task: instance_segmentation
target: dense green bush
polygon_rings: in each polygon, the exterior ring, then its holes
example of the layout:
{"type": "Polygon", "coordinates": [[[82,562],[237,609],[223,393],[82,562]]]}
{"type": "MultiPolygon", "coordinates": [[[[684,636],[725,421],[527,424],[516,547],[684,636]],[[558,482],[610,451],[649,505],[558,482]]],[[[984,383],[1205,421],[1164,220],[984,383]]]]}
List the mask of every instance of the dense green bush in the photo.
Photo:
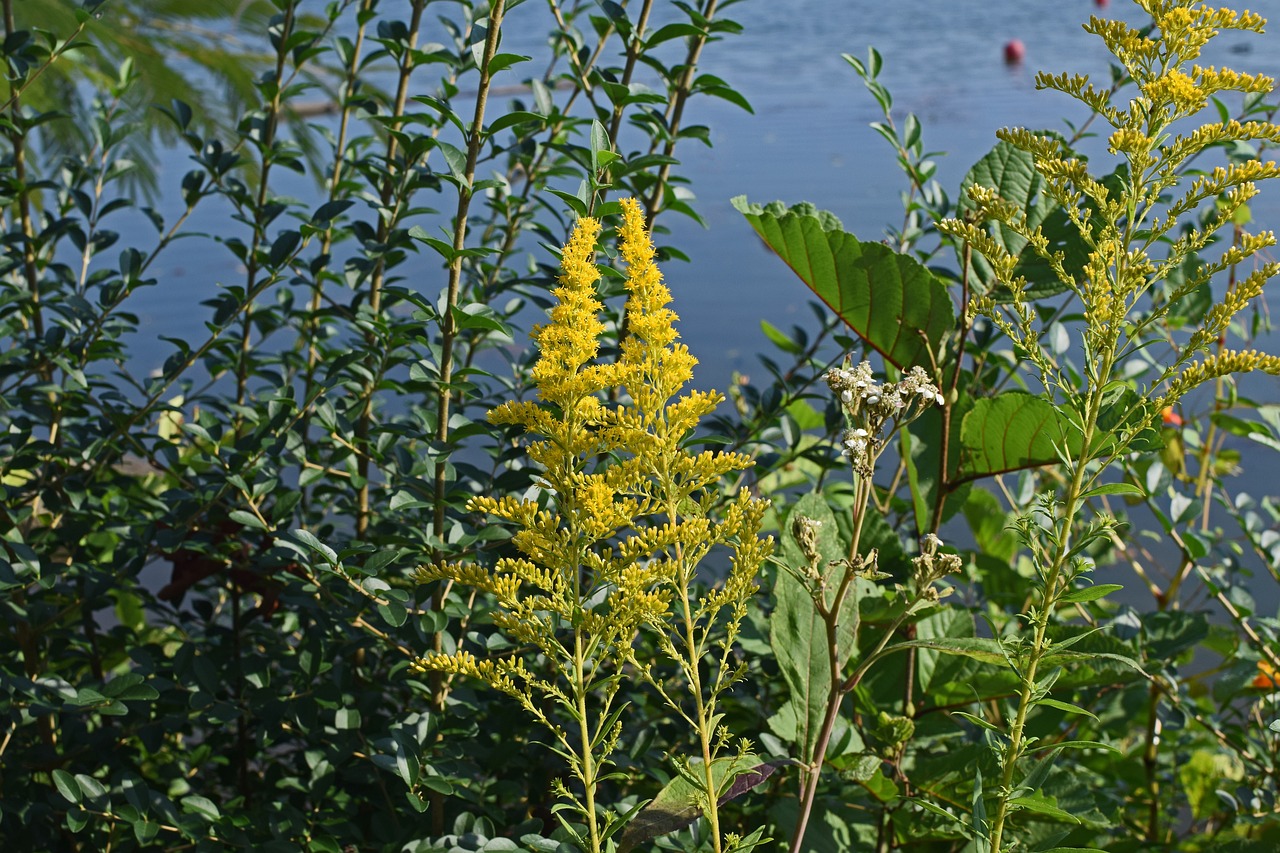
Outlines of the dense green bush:
{"type": "Polygon", "coordinates": [[[1280,448],[1280,404],[1246,397],[1236,373],[1280,373],[1280,359],[1250,348],[1267,323],[1260,299],[1274,237],[1246,231],[1255,182],[1280,174],[1261,152],[1280,141],[1268,79],[1194,65],[1218,29],[1261,30],[1261,19],[1184,0],[1138,0],[1152,26],[1090,22],[1118,60],[1106,88],[1069,76],[1037,78],[1084,104],[1070,134],[1008,130],[951,195],[936,182],[920,121],[895,111],[875,54],[847,60],[878,102],[907,187],[903,225],[882,242],[854,236],[813,206],[734,204],[823,303],[818,330],[765,328],[778,352],[761,358],[772,379],[716,394],[680,391],[692,371],[655,264],[679,261],[678,246],[649,245],[696,214],[677,152],[710,136],[685,111],[702,96],[747,102],[701,63],[733,45],[732,3],[386,0],[188,4],[151,0],[3,0],[6,73],[0,104],[0,426],[0,837],[20,849],[504,850],[1156,850],[1272,851],[1278,843],[1280,624],[1249,593],[1280,578],[1280,502],[1234,489],[1244,447],[1280,448]],[[139,354],[143,310],[170,257],[238,271],[192,312],[197,337],[161,328],[167,356],[153,371],[139,354]],[[190,153],[182,177],[145,167],[157,143],[190,153]],[[550,35],[532,58],[507,43],[537,27],[550,35]]]}

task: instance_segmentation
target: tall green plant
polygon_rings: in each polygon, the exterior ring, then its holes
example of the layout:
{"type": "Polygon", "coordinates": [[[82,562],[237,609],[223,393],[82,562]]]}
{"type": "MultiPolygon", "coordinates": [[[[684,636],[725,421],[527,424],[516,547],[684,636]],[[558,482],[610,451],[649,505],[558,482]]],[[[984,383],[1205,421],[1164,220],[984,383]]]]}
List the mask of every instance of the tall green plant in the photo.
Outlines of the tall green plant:
{"type": "Polygon", "coordinates": [[[660,280],[638,202],[625,200],[620,252],[628,264],[627,288],[631,333],[616,363],[598,363],[601,304],[595,292],[599,273],[591,261],[600,227],[596,219],[580,219],[562,254],[563,271],[549,322],[533,333],[540,356],[532,371],[540,402],[506,402],[489,413],[493,424],[512,424],[541,439],[528,447],[542,495],[522,499],[477,497],[468,506],[518,525],[512,541],[522,556],[501,558],[490,570],[473,564],[440,563],[417,571],[420,582],[447,580],[481,590],[497,599],[496,626],[532,654],[477,659],[471,650],[429,654],[416,661],[418,669],[475,677],[513,698],[548,730],[580,789],[559,791],[586,831],[560,819],[582,848],[598,853],[627,819],[598,799],[625,727],[624,665],[633,664],[693,728],[702,761],[678,763],[679,771],[697,787],[697,803],[710,819],[715,849],[743,849],[737,835],[722,836],[717,804],[736,776],[749,768],[742,753],[726,767],[716,765],[728,739],[720,730],[717,700],[739,675],[730,653],[758,569],[770,546],[757,538],[765,504],[742,493],[719,522],[712,518],[719,478],[748,464],[739,454],[688,451],[683,445],[702,418],[720,402],[719,394],[681,390],[691,377],[694,359],[676,339],[669,294],[660,280]],[[633,648],[642,627],[659,627],[661,650],[677,664],[686,686],[666,689],[653,675],[652,662],[636,660],[633,648]],[[717,545],[732,546],[731,568],[721,587],[694,602],[695,567],[717,545]],[[723,609],[730,611],[727,635],[712,643],[710,632],[723,609]],[[624,389],[626,403],[606,406],[601,395],[612,387],[624,389]],[[713,651],[718,658],[706,675],[704,658],[713,651]]]}
{"type": "Polygon", "coordinates": [[[1000,766],[989,823],[975,813],[976,830],[995,853],[1008,849],[1013,814],[1035,806],[1042,777],[1025,762],[1071,744],[1042,745],[1027,730],[1031,712],[1044,705],[1057,673],[1041,666],[1053,647],[1048,633],[1059,607],[1097,598],[1115,587],[1081,587],[1093,567],[1086,550],[1106,537],[1115,522],[1103,515],[1082,526],[1083,509],[1089,498],[1133,488],[1103,479],[1114,464],[1128,454],[1151,448],[1149,437],[1163,411],[1205,381],[1255,370],[1280,374],[1280,358],[1256,352],[1209,351],[1234,318],[1261,294],[1263,284],[1280,270],[1276,262],[1265,262],[1228,288],[1195,326],[1177,341],[1173,355],[1153,381],[1137,391],[1121,380],[1124,366],[1146,342],[1150,328],[1205,281],[1276,243],[1273,234],[1243,235],[1214,261],[1194,260],[1194,272],[1138,320],[1132,315],[1171,273],[1206,249],[1242,206],[1257,193],[1255,181],[1280,176],[1275,163],[1254,161],[1218,166],[1189,182],[1183,176],[1187,161],[1224,142],[1280,138],[1280,127],[1267,122],[1218,121],[1187,132],[1178,123],[1196,115],[1220,92],[1266,93],[1273,86],[1270,78],[1193,64],[1220,29],[1262,31],[1262,17],[1182,0],[1136,0],[1156,25],[1149,34],[1119,22],[1092,18],[1086,29],[1100,38],[1124,66],[1139,92],[1122,105],[1081,76],[1039,74],[1037,85],[1064,92],[1092,107],[1113,130],[1106,143],[1122,164],[1111,176],[1096,176],[1056,138],[1014,129],[999,134],[1011,146],[1031,154],[1047,194],[1065,213],[1088,252],[1079,272],[1068,269],[1064,256],[1051,250],[1042,228],[1029,222],[1029,211],[1002,199],[994,188],[973,185],[968,192],[983,220],[994,220],[1019,237],[1048,263],[1060,287],[1072,293],[1083,309],[1082,368],[1076,374],[1047,352],[1017,259],[976,223],[953,220],[939,226],[947,233],[973,246],[991,262],[1004,299],[988,294],[971,300],[968,311],[990,317],[1034,369],[1036,378],[1067,416],[1072,431],[1059,446],[1066,484],[1060,495],[1046,495],[1033,514],[1020,519],[1017,531],[1035,566],[1036,596],[1025,616],[1031,633],[1004,641],[1003,649],[1020,682],[1007,727],[998,743],[1000,766]],[[1205,203],[1216,205],[1214,214],[1173,238],[1177,228],[1205,203]]]}
{"type": "MultiPolygon", "coordinates": [[[[218,3],[196,10],[160,0],[7,4],[0,148],[0,350],[0,473],[2,689],[0,835],[37,849],[196,845],[396,846],[444,835],[453,820],[506,820],[522,808],[506,797],[474,797],[509,754],[438,735],[448,684],[397,678],[423,643],[451,646],[445,612],[471,623],[469,594],[443,588],[419,593],[408,578],[418,554],[453,555],[503,547],[491,529],[469,527],[463,506],[485,481],[519,494],[531,485],[528,467],[502,471],[507,449],[468,417],[513,393],[528,365],[511,332],[545,295],[549,272],[529,240],[562,241],[566,223],[550,192],[595,180],[600,150],[585,97],[628,56],[640,68],[665,67],[711,38],[713,25],[640,38],[623,10],[589,22],[594,3],[573,3],[536,66],[498,47],[503,3],[218,3]],[[156,44],[177,42],[205,52],[235,27],[234,10],[245,10],[231,50],[201,57],[239,82],[230,122],[210,124],[189,84],[194,105],[159,97],[156,44]],[[179,168],[165,212],[133,206],[151,116],[171,125],[179,168]],[[143,324],[138,306],[151,287],[181,287],[208,299],[179,317],[143,324]],[[138,339],[156,332],[166,337],[147,351],[138,339]],[[102,55],[79,51],[90,41],[109,46],[102,55]],[[425,824],[403,810],[430,810],[425,824]]],[[[631,127],[627,118],[666,106],[613,90],[627,139],[614,173],[654,190],[680,176],[677,163],[642,156],[661,123],[631,127]]],[[[488,706],[448,725],[482,743],[485,722],[519,740],[526,728],[488,706]]],[[[531,778],[545,769],[533,756],[514,766],[531,778]]],[[[534,3],[519,8],[521,26],[539,25],[534,3]]]]}

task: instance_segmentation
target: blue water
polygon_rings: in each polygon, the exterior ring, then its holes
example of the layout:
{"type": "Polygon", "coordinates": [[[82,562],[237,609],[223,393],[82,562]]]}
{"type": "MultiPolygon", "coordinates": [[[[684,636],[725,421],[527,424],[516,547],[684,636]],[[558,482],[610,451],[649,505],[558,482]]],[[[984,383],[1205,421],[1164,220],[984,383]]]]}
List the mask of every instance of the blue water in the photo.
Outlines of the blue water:
{"type": "MultiPolygon", "coordinates": [[[[1087,73],[1104,85],[1109,81],[1110,52],[1080,26],[1096,9],[1094,0],[762,0],[745,0],[726,11],[744,26],[744,33],[707,46],[700,70],[725,78],[753,104],[754,115],[722,101],[699,99],[692,102],[684,123],[709,125],[714,148],[686,142],[678,152],[707,228],[675,215],[663,221],[673,232],[661,239],[690,256],[691,263],[668,262],[664,267],[684,336],[700,360],[697,385],[725,389],[733,372],[761,373],[756,355],[773,351],[759,327],[762,317],[783,329],[794,323],[814,329],[809,292],[763,245],[727,200],[742,193],[754,202],[811,202],[840,216],[847,228],[867,240],[882,237],[887,223],[901,224],[904,182],[890,147],[867,125],[882,118],[879,109],[841,53],[863,57],[872,45],[885,57],[881,79],[893,94],[895,122],[912,112],[922,121],[925,149],[939,152],[937,177],[953,199],[963,174],[995,143],[995,130],[1007,125],[1062,129],[1064,117],[1078,123],[1088,115],[1080,104],[1060,94],[1034,90],[1035,71],[1087,73]],[[1002,46],[1014,38],[1026,45],[1023,63],[1005,64],[1002,46]]],[[[170,250],[153,271],[162,282],[133,307],[145,320],[136,358],[158,366],[170,350],[158,335],[202,339],[206,312],[192,308],[224,284],[242,284],[243,274],[230,255],[209,240],[193,240],[170,250]]],[[[1202,61],[1278,75],[1280,56],[1271,36],[1228,33],[1215,42],[1202,61]]],[[[538,55],[548,28],[543,4],[523,3],[507,17],[504,49],[538,55]]],[[[425,252],[400,272],[432,294],[443,282],[437,257],[425,252]]],[[[1249,481],[1260,491],[1280,473],[1276,454],[1249,446],[1249,481]]],[[[1272,227],[1280,217],[1280,187],[1267,187],[1254,206],[1254,228],[1272,227]]],[[[162,183],[175,187],[189,165],[183,152],[171,152],[162,159],[162,183]]],[[[228,226],[224,211],[210,210],[195,217],[192,228],[213,233],[228,226]]],[[[1138,9],[1127,1],[1113,0],[1104,13],[1139,22],[1138,9]]],[[[1275,400],[1275,380],[1250,385],[1275,400]]],[[[314,191],[306,180],[296,180],[289,189],[301,195],[314,191]]]]}
{"type": "MultiPolygon", "coordinates": [[[[937,178],[953,198],[965,171],[995,143],[995,129],[1010,125],[1061,129],[1063,117],[1079,122],[1087,115],[1079,104],[1057,93],[1034,90],[1035,71],[1086,73],[1107,82],[1110,53],[1080,26],[1096,10],[1093,0],[1046,3],[1023,0],[786,0],[745,0],[725,12],[743,25],[744,33],[707,46],[700,70],[725,78],[752,102],[754,115],[720,100],[693,100],[684,123],[710,126],[713,149],[688,141],[677,151],[708,228],[676,215],[664,220],[674,233],[662,239],[690,256],[692,264],[670,263],[664,268],[686,336],[702,362],[698,384],[724,388],[733,370],[751,372],[757,352],[768,348],[758,322],[812,324],[807,291],[760,243],[727,199],[743,193],[752,201],[809,201],[840,216],[848,229],[867,240],[881,237],[887,223],[901,223],[904,182],[888,145],[867,125],[881,119],[878,107],[841,54],[863,57],[872,45],[885,57],[881,79],[894,95],[896,122],[913,112],[922,122],[925,149],[939,152],[937,178]],[[1024,63],[1010,67],[1003,60],[1003,45],[1015,37],[1027,47],[1024,63]]],[[[163,283],[135,307],[158,334],[198,337],[204,329],[190,308],[221,285],[243,281],[233,258],[210,242],[193,240],[166,254],[157,270],[163,283]]],[[[1244,70],[1280,71],[1280,55],[1264,37],[1228,32],[1215,43],[1216,53],[1244,70]]],[[[525,2],[506,18],[504,49],[539,55],[547,27],[545,6],[525,2]]],[[[173,187],[189,167],[184,151],[163,157],[162,182],[173,187]]],[[[191,227],[213,233],[226,226],[223,211],[198,213],[191,227]]],[[[1105,14],[1139,20],[1136,5],[1115,0],[1105,14]]],[[[435,258],[427,253],[417,261],[423,281],[436,280],[435,258]]],[[[1280,204],[1263,198],[1254,221],[1274,220],[1280,204]]],[[[305,195],[309,183],[296,179],[288,190],[305,195]]],[[[150,355],[158,364],[168,349],[162,344],[150,355]]],[[[148,358],[145,340],[138,354],[148,358]]]]}

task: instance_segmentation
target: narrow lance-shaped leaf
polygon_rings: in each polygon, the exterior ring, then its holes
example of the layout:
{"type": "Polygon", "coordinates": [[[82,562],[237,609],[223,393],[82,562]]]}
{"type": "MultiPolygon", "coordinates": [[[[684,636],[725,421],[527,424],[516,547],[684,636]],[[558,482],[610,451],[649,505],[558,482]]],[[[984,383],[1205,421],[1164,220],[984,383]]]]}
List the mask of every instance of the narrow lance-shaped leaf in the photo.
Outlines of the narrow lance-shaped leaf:
{"type": "Polygon", "coordinates": [[[731,201],[747,219],[763,240],[860,337],[899,369],[918,365],[931,367],[944,339],[956,326],[955,308],[944,284],[912,257],[895,252],[878,242],[864,242],[844,231],[837,217],[805,203],[786,209],[778,201],[761,208],[740,196],[731,201]]]}

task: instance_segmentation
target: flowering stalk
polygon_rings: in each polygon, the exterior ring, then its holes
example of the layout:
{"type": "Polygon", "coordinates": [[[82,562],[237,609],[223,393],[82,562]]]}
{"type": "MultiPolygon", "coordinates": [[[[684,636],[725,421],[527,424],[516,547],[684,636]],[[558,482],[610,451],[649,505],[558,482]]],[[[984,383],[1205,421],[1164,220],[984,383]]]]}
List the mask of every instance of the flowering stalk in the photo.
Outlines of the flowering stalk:
{"type": "Polygon", "coordinates": [[[894,434],[933,405],[942,405],[945,399],[920,366],[913,367],[900,382],[876,384],[870,365],[864,362],[851,369],[847,360],[844,366],[826,373],[827,383],[840,402],[846,425],[841,440],[841,454],[850,460],[855,489],[852,513],[852,534],[846,559],[824,567],[816,543],[816,521],[799,517],[792,522],[796,537],[808,564],[800,571],[825,630],[827,661],[830,683],[823,720],[803,777],[800,810],[789,850],[793,853],[801,851],[814,804],[827,749],[845,695],[855,689],[872,664],[878,660],[901,625],[924,604],[937,601],[939,595],[933,587],[945,574],[960,569],[958,558],[951,555],[936,559],[938,540],[931,533],[924,543],[911,589],[905,591],[909,603],[885,630],[877,643],[847,678],[844,673],[845,663],[858,644],[855,632],[842,647],[841,619],[847,617],[846,602],[858,579],[876,580],[888,577],[878,571],[876,550],[861,554],[862,529],[874,487],[872,479],[877,459],[894,434]]]}
{"type": "Polygon", "coordinates": [[[1035,369],[1039,379],[1065,415],[1063,450],[1067,487],[1059,498],[1046,497],[1018,527],[1038,574],[1035,602],[1027,615],[1031,636],[1023,643],[1006,645],[1020,683],[1015,713],[999,752],[1001,773],[989,827],[975,827],[994,853],[1004,850],[1011,817],[1034,791],[1019,778],[1020,763],[1040,746],[1025,733],[1030,712],[1046,697],[1051,681],[1039,675],[1050,644],[1046,636],[1054,611],[1091,566],[1081,552],[1091,540],[1107,536],[1114,522],[1105,517],[1082,530],[1076,521],[1103,473],[1158,423],[1160,413],[1197,385],[1231,373],[1259,370],[1280,374],[1280,358],[1255,352],[1217,352],[1199,359],[1280,268],[1275,262],[1261,263],[1252,275],[1232,284],[1199,325],[1174,345],[1165,367],[1144,396],[1119,379],[1124,360],[1148,343],[1149,333],[1179,301],[1220,272],[1276,243],[1273,234],[1243,235],[1214,262],[1197,259],[1256,191],[1255,180],[1280,176],[1277,164],[1254,161],[1213,168],[1176,194],[1189,158],[1232,140],[1280,140],[1280,127],[1264,122],[1217,121],[1185,134],[1174,132],[1175,123],[1199,113],[1218,92],[1262,93],[1271,90],[1270,78],[1191,65],[1219,29],[1261,30],[1264,20],[1256,14],[1211,8],[1191,0],[1134,0],[1154,20],[1149,34],[1121,22],[1092,19],[1084,29],[1100,37],[1123,65],[1139,91],[1125,106],[1112,104],[1112,92],[1096,90],[1085,76],[1037,76],[1037,86],[1062,91],[1084,102],[1113,128],[1108,149],[1125,162],[1110,180],[1096,179],[1060,140],[1019,129],[1001,131],[1001,139],[1031,154],[1050,198],[1064,209],[1087,251],[1088,260],[1079,271],[1068,270],[1063,255],[1053,253],[1039,227],[1029,227],[1026,213],[981,185],[969,190],[985,219],[998,221],[1027,240],[1030,250],[1045,258],[1059,282],[1083,305],[1085,365],[1079,380],[1042,347],[1025,279],[1015,273],[1016,261],[975,222],[947,221],[939,229],[970,243],[990,260],[1011,300],[1002,307],[989,294],[970,300],[969,312],[989,316],[1035,369]],[[1136,312],[1154,287],[1189,261],[1197,270],[1145,314],[1136,312]],[[1218,207],[1202,224],[1181,226],[1208,200],[1218,207]]]}
{"type": "Polygon", "coordinates": [[[489,413],[491,423],[515,425],[542,439],[529,444],[528,456],[540,469],[540,497],[476,497],[468,507],[514,523],[513,544],[521,556],[501,558],[494,567],[441,563],[419,569],[419,581],[448,580],[478,589],[497,600],[493,623],[527,653],[482,660],[466,650],[430,653],[416,661],[418,670],[469,675],[511,696],[551,733],[581,791],[575,795],[562,785],[557,791],[584,822],[586,834],[561,819],[583,848],[598,853],[623,821],[598,804],[598,789],[623,730],[622,707],[615,705],[624,665],[632,664],[655,686],[650,664],[637,661],[632,645],[643,627],[658,627],[660,646],[684,675],[693,705],[663,691],[663,696],[695,730],[701,752],[704,807],[721,851],[713,764],[725,741],[717,730],[717,699],[741,674],[728,652],[755,588],[754,575],[772,546],[757,536],[766,504],[741,493],[718,521],[711,518],[721,476],[751,464],[740,454],[690,453],[682,445],[702,417],[722,400],[718,393],[692,391],[676,397],[691,377],[695,360],[677,339],[669,292],[662,284],[638,203],[622,202],[621,254],[629,267],[628,288],[632,330],[617,363],[597,363],[602,307],[594,288],[600,274],[591,260],[600,224],[590,217],[579,220],[562,255],[562,273],[549,323],[533,331],[539,356],[532,373],[540,401],[506,402],[489,413]],[[735,556],[723,585],[697,598],[692,587],[698,562],[716,545],[728,545],[735,556]],[[603,403],[607,390],[624,388],[626,401],[616,406],[603,403]],[[726,639],[711,644],[712,628],[723,623],[726,639]],[[708,673],[702,670],[714,646],[718,663],[708,673]]]}

